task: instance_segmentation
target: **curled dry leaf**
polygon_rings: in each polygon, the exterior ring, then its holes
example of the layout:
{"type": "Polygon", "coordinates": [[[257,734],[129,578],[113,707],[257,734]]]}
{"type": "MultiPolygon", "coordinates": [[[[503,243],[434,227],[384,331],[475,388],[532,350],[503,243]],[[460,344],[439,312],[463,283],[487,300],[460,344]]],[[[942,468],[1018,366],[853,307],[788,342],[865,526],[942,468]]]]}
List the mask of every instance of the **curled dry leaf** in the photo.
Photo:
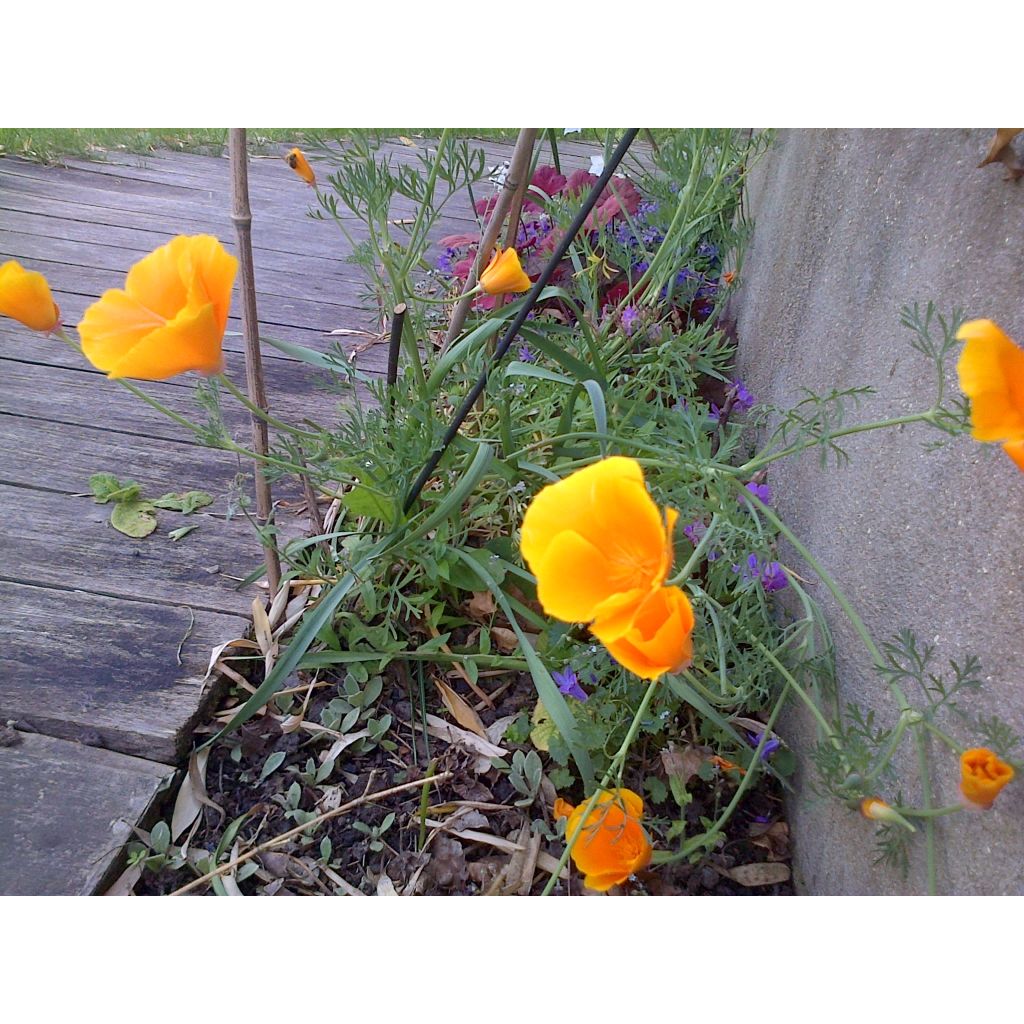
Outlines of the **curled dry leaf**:
{"type": "Polygon", "coordinates": [[[662,764],[670,781],[675,781],[684,788],[691,778],[698,773],[701,765],[707,758],[708,749],[690,745],[678,746],[671,742],[661,753],[662,764]]]}
{"type": "Polygon", "coordinates": [[[259,646],[254,642],[244,638],[236,638],[224,642],[213,648],[204,681],[213,673],[221,656],[228,647],[238,647],[249,650],[260,650],[259,646]]]}
{"type": "Polygon", "coordinates": [[[504,654],[510,654],[517,650],[519,645],[518,639],[513,630],[503,627],[494,626],[490,631],[492,640],[498,650],[504,654]]]}
{"type": "Polygon", "coordinates": [[[496,606],[493,594],[489,590],[480,592],[474,592],[471,598],[466,604],[467,615],[478,621],[489,620],[496,610],[496,606]]]}
{"type": "Polygon", "coordinates": [[[721,873],[745,887],[755,887],[778,884],[788,881],[790,877],[790,869],[786,864],[776,863],[753,863],[738,866],[729,870],[721,870],[721,873]]]}
{"type": "Polygon", "coordinates": [[[175,841],[196,821],[204,805],[215,809],[224,817],[223,808],[208,797],[205,782],[207,765],[210,751],[208,747],[194,751],[190,757],[188,770],[176,797],[171,822],[171,840],[175,841]]]}
{"type": "Polygon", "coordinates": [[[752,835],[750,840],[752,844],[768,851],[769,861],[778,861],[787,858],[789,854],[789,826],[785,822],[777,821],[766,827],[759,825],[757,833],[752,835]]]}
{"type": "Polygon", "coordinates": [[[478,714],[455,691],[439,678],[435,678],[434,682],[446,707],[460,725],[486,740],[488,738],[486,730],[478,714]]]}
{"type": "Polygon", "coordinates": [[[491,758],[510,756],[509,751],[479,736],[468,730],[462,729],[436,716],[428,714],[426,718],[428,734],[451,744],[459,745],[480,756],[474,766],[475,770],[479,773],[489,771],[491,758]]]}

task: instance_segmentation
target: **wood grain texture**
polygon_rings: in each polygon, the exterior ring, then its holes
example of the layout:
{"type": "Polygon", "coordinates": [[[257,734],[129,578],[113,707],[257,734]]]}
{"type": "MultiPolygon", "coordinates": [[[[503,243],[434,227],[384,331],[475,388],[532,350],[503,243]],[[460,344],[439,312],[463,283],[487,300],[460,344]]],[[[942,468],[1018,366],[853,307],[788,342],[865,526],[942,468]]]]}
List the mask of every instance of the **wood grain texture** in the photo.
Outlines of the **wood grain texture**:
{"type": "Polygon", "coordinates": [[[22,728],[171,763],[186,753],[193,723],[201,715],[215,691],[204,683],[211,649],[226,640],[246,634],[248,617],[216,613],[183,605],[169,605],[0,581],[0,601],[12,614],[5,627],[4,670],[0,675],[0,722],[15,720],[22,728]]]}
{"type": "Polygon", "coordinates": [[[0,746],[0,895],[91,895],[107,880],[131,831],[131,826],[141,819],[164,786],[169,784],[175,770],[167,765],[45,736],[18,732],[11,746],[0,746]]]}

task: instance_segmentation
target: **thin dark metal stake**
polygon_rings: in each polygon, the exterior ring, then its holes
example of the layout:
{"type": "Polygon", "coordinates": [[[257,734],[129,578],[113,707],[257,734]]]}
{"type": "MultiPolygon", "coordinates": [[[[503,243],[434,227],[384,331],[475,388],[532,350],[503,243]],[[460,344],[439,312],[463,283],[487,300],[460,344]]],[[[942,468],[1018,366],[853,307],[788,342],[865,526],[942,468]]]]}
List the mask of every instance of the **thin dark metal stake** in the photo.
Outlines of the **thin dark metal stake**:
{"type": "Polygon", "coordinates": [[[439,447],[434,451],[416,479],[404,501],[403,511],[407,513],[432,474],[481,394],[485,390],[490,372],[503,358],[557,267],[565,255],[638,132],[638,128],[629,128],[625,133],[571,224],[528,294],[520,310],[506,331],[489,364],[484,367],[476,383],[464,399],[447,430],[439,447]]]}
{"type": "Polygon", "coordinates": [[[389,411],[393,406],[394,398],[394,391],[397,381],[399,355],[407,306],[405,303],[400,303],[394,307],[390,331],[387,372],[388,402],[389,411]]]}

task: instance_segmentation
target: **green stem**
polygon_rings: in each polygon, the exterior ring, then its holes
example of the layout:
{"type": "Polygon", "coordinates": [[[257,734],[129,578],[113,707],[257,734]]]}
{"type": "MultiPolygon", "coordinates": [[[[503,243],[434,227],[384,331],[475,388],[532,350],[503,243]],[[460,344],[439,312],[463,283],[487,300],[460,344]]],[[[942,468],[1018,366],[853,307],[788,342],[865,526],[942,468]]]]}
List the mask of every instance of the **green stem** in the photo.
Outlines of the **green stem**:
{"type": "Polygon", "coordinates": [[[920,723],[926,729],[958,755],[963,755],[965,748],[953,738],[929,721],[924,720],[920,723]]]}
{"type": "MultiPolygon", "coordinates": [[[[883,420],[879,420],[841,429],[829,435],[829,439],[844,437],[867,431],[920,422],[934,423],[937,410],[933,408],[923,413],[917,413],[883,420]]],[[[738,468],[738,474],[748,475],[770,463],[815,447],[820,443],[820,439],[810,439],[773,453],[767,453],[757,456],[738,468]]]]}
{"type": "Polygon", "coordinates": [[[964,806],[959,804],[937,808],[927,809],[904,808],[897,806],[896,810],[903,815],[907,817],[932,818],[954,814],[965,810],[964,806]]]}
{"type": "Polygon", "coordinates": [[[223,372],[216,378],[229,392],[236,399],[251,413],[279,430],[303,437],[318,440],[322,438],[321,434],[303,430],[288,424],[272,416],[251,401],[247,395],[238,388],[234,384],[223,372]]]}

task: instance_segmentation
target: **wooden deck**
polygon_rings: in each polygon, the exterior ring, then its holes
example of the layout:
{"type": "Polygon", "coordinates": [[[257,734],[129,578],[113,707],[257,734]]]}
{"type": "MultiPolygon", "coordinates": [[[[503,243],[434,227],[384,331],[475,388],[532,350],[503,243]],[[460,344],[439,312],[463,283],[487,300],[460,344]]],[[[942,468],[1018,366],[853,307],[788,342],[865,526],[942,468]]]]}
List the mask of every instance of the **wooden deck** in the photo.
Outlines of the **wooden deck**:
{"type": "MultiPolygon", "coordinates": [[[[191,436],[96,371],[59,341],[35,335],[11,320],[0,318],[0,501],[4,519],[0,582],[7,636],[0,650],[0,893],[90,893],[107,879],[125,839],[179,767],[210,695],[203,679],[212,646],[245,632],[255,588],[240,591],[236,584],[262,559],[251,528],[243,518],[225,519],[228,486],[240,467],[229,455],[197,446],[191,436]],[[140,482],[147,496],[197,487],[219,496],[216,504],[197,517],[161,511],[157,533],[135,541],[109,527],[109,508],[87,497],[89,476],[105,470],[140,482]],[[174,543],[167,531],[196,521],[200,528],[174,543]]],[[[11,257],[47,275],[66,324],[73,325],[105,288],[120,287],[131,264],[178,233],[213,233],[232,248],[228,162],[219,158],[166,153],[143,157],[112,154],[106,162],[50,167],[0,158],[0,263],[11,257]]],[[[249,169],[256,271],[262,332],[323,349],[333,328],[376,329],[373,312],[361,302],[362,284],[335,223],[307,218],[313,194],[279,159],[254,158],[249,169]]],[[[272,350],[265,352],[270,406],[285,419],[310,415],[328,424],[338,401],[316,389],[307,367],[272,350]]],[[[191,381],[182,378],[146,387],[171,409],[194,414],[191,381]]],[[[468,199],[452,205],[440,235],[474,229],[475,223],[468,199]]],[[[225,338],[229,375],[244,381],[240,336],[225,338]]],[[[594,147],[568,144],[561,155],[569,167],[587,166],[594,147]]],[[[381,373],[385,362],[384,346],[374,346],[358,358],[363,371],[381,373]]],[[[489,161],[507,160],[512,147],[486,143],[489,161]]],[[[242,436],[247,418],[232,411],[227,423],[242,436]]],[[[408,147],[394,145],[395,160],[415,159],[408,147]]],[[[232,317],[227,331],[242,330],[232,317]]]]}

